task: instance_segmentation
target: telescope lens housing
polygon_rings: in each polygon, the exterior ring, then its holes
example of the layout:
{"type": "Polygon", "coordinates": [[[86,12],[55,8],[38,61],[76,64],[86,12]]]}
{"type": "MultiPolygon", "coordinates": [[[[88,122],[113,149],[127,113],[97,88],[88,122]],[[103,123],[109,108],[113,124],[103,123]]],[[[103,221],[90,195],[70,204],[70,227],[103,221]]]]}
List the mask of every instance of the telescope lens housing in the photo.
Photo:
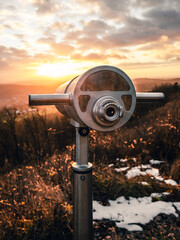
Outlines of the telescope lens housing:
{"type": "Polygon", "coordinates": [[[134,85],[130,79],[121,69],[111,66],[104,65],[93,68],[87,71],[81,75],[66,83],[62,85],[56,90],[56,94],[68,94],[70,98],[69,105],[66,101],[64,104],[57,104],[56,107],[60,112],[76,122],[84,126],[87,126],[98,131],[106,131],[104,132],[112,131],[121,127],[129,120],[133,113],[135,108],[136,102],[136,95],[134,85]]]}
{"type": "Polygon", "coordinates": [[[106,114],[108,117],[112,117],[115,113],[115,108],[112,106],[108,107],[106,110],[106,114]]]}
{"type": "Polygon", "coordinates": [[[99,124],[104,127],[107,127],[112,126],[119,121],[122,116],[123,109],[117,101],[116,99],[110,96],[106,96],[102,97],[95,102],[93,109],[93,117],[95,121],[99,124]]]}

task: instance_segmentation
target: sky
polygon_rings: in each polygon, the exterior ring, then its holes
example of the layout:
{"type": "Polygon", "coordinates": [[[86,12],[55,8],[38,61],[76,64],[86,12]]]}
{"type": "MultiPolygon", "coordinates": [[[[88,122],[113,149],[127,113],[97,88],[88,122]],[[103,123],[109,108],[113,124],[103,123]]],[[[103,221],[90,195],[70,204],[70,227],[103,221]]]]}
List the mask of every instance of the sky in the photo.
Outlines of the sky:
{"type": "Polygon", "coordinates": [[[112,65],[120,68],[128,74],[132,79],[145,77],[148,78],[173,78],[180,77],[180,0],[75,0],[0,0],[0,83],[42,83],[46,84],[60,80],[66,80],[80,74],[93,67],[101,65],[112,65]]]}

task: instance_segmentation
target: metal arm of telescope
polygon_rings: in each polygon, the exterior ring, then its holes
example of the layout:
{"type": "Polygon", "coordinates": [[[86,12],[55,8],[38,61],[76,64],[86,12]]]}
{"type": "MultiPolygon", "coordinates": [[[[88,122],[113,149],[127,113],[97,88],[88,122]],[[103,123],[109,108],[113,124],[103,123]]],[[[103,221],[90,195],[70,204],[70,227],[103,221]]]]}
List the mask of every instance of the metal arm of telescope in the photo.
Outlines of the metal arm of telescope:
{"type": "Polygon", "coordinates": [[[164,93],[160,92],[136,92],[136,102],[139,103],[154,102],[161,102],[165,100],[165,96],[164,93]]]}
{"type": "MultiPolygon", "coordinates": [[[[71,104],[72,101],[71,94],[58,94],[54,93],[56,94],[35,94],[29,95],[29,105],[31,106],[50,105],[67,104],[71,104]]],[[[159,92],[137,92],[136,95],[136,99],[137,103],[140,102],[160,102],[164,100],[165,98],[164,94],[159,92]]]]}
{"type": "Polygon", "coordinates": [[[72,101],[71,94],[58,94],[54,93],[56,94],[35,94],[29,95],[29,106],[35,106],[46,105],[50,105],[67,104],[71,104],[72,101]]]}

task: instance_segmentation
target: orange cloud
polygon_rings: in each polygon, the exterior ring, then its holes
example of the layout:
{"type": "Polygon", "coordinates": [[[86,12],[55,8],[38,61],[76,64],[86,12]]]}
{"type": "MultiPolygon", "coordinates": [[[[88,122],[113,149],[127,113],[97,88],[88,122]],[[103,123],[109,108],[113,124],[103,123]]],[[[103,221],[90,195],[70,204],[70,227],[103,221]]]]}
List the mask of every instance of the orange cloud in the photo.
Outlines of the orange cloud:
{"type": "Polygon", "coordinates": [[[106,60],[107,56],[103,54],[93,53],[91,53],[86,55],[76,54],[72,54],[71,57],[72,60],[76,60],[77,62],[77,60],[84,61],[82,60],[89,61],[95,61],[106,60]]]}

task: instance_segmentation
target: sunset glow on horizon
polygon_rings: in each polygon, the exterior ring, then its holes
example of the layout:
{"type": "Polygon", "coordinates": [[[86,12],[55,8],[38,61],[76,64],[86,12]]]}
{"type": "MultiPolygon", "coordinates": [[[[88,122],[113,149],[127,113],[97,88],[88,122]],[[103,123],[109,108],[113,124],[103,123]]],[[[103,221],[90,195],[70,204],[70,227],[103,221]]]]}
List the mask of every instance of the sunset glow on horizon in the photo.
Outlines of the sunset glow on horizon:
{"type": "Polygon", "coordinates": [[[82,71],[85,71],[89,69],[90,68],[88,67],[92,65],[90,62],[89,66],[85,66],[87,65],[86,64],[73,62],[72,61],[69,61],[65,62],[62,63],[60,62],[50,63],[44,63],[42,64],[38,67],[37,68],[36,74],[40,76],[44,76],[54,78],[64,77],[67,76],[78,75],[82,73],[82,71]]]}
{"type": "Polygon", "coordinates": [[[46,64],[41,64],[38,69],[36,74],[40,76],[54,77],[55,78],[61,77],[65,76],[69,74],[69,71],[72,72],[76,71],[75,70],[74,66],[73,65],[73,64],[66,63],[68,64],[60,63],[44,63],[46,64]]]}
{"type": "Polygon", "coordinates": [[[164,0],[160,1],[152,0],[134,0],[130,1],[122,0],[94,0],[90,1],[86,0],[30,0],[26,1],[20,0],[8,0],[4,1],[0,0],[0,83],[12,83],[27,82],[36,83],[38,78],[48,80],[66,77],[74,75],[78,75],[91,68],[100,65],[112,65],[120,68],[128,74],[132,79],[137,78],[180,78],[180,1],[176,0],[164,0]]]}

